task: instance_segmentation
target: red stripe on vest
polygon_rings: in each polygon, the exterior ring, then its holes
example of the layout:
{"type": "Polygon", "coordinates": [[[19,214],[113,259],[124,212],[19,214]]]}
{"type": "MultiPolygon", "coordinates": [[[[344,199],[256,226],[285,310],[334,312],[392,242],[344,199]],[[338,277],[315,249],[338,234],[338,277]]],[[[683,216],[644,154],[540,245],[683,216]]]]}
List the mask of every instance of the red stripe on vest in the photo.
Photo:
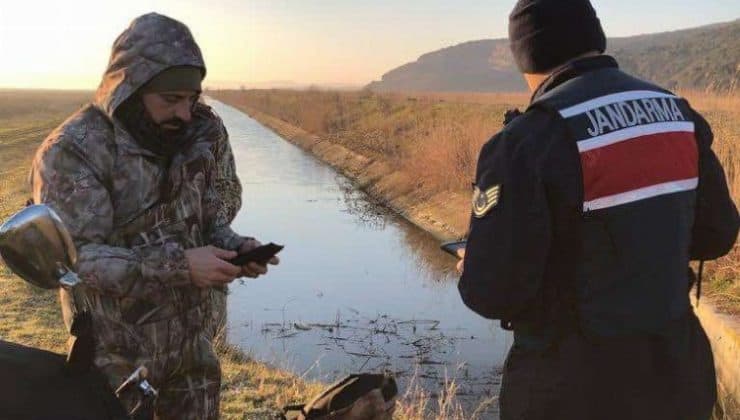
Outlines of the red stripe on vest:
{"type": "Polygon", "coordinates": [[[698,177],[698,153],[694,134],[689,132],[669,132],[638,137],[581,153],[581,159],[585,191],[585,201],[627,192],[638,189],[668,182],[698,177]]]}

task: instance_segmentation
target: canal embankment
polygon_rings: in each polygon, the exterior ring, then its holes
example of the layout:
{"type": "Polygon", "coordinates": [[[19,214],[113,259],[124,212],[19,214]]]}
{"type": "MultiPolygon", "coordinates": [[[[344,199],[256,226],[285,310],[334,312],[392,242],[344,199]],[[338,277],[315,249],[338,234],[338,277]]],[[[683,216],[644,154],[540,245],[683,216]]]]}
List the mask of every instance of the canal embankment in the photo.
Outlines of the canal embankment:
{"type": "MultiPolygon", "coordinates": [[[[409,187],[416,174],[396,167],[380,159],[365,156],[342,145],[320,137],[287,122],[250,107],[236,104],[237,107],[282,137],[309,152],[355,181],[356,185],[380,203],[385,205],[420,228],[431,233],[441,241],[463,237],[467,228],[467,215],[469,211],[469,198],[461,193],[439,192],[432,194],[409,187]]],[[[720,404],[726,413],[740,413],[740,323],[738,316],[720,312],[710,299],[703,298],[698,306],[694,302],[695,310],[707,332],[713,349],[718,379],[718,387],[721,398],[720,404]]]]}

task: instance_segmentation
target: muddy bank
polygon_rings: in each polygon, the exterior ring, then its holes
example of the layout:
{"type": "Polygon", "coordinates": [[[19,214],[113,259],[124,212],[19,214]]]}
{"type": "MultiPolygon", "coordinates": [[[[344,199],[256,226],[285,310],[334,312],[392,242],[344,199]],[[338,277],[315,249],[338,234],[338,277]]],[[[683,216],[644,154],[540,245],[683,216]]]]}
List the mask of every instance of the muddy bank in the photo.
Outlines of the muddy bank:
{"type": "MultiPolygon", "coordinates": [[[[469,213],[469,197],[453,193],[426,194],[408,186],[413,184],[413,174],[395,169],[385,162],[371,159],[339,145],[330,142],[274,117],[253,109],[241,107],[248,114],[287,140],[310,152],[356,182],[358,187],[364,190],[379,202],[389,207],[417,226],[431,233],[441,240],[463,237],[467,228],[467,217],[460,217],[469,213]]],[[[740,347],[740,323],[737,318],[719,313],[706,297],[695,309],[710,338],[717,368],[718,386],[725,412],[738,413],[740,398],[740,347]]]]}

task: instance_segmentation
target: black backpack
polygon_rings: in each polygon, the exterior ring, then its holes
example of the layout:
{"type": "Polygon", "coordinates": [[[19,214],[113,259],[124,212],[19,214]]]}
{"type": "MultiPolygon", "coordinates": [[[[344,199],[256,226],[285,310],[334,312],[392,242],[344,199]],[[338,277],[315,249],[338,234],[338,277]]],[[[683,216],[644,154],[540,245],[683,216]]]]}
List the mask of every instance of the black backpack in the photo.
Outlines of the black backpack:
{"type": "Polygon", "coordinates": [[[37,420],[71,420],[130,419],[102,374],[94,368],[84,372],[74,371],[70,368],[64,355],[58,354],[5,341],[0,341],[0,370],[4,379],[0,382],[0,419],[37,420]]]}

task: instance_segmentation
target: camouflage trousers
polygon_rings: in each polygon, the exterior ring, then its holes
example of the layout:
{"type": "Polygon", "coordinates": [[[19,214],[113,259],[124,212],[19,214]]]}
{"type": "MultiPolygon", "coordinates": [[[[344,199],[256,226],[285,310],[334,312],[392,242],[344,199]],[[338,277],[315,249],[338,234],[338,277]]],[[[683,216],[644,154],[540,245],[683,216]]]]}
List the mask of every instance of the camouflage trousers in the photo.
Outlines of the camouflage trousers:
{"type": "Polygon", "coordinates": [[[214,289],[211,295],[211,307],[209,313],[208,319],[204,328],[207,336],[214,337],[214,340],[226,339],[223,335],[225,334],[227,316],[227,298],[228,290],[226,286],[222,289],[214,289]]]}
{"type": "MultiPolygon", "coordinates": [[[[196,310],[187,316],[170,318],[140,325],[120,322],[113,326],[108,319],[104,328],[117,330],[114,334],[109,331],[101,332],[96,343],[95,364],[104,373],[114,390],[139,366],[145,366],[148,371],[147,380],[160,392],[154,407],[156,419],[217,419],[219,415],[219,397],[221,377],[220,364],[213,345],[214,335],[225,323],[225,295],[216,293],[224,297],[210,302],[211,307],[204,311],[196,310]]],[[[131,410],[140,400],[134,391],[121,397],[126,409],[131,410]]]]}

